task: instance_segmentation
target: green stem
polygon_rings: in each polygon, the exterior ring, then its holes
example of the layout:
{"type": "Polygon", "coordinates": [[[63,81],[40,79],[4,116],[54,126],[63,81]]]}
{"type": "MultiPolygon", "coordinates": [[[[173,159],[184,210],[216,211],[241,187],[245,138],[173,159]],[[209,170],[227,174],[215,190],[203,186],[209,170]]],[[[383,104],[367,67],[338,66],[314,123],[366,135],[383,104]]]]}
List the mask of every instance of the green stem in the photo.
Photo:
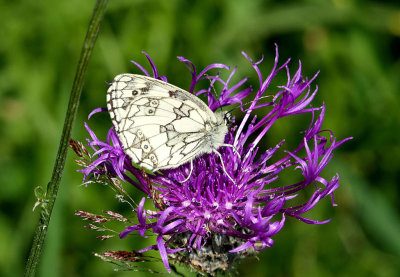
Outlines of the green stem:
{"type": "Polygon", "coordinates": [[[61,178],[63,172],[73,124],[75,119],[81,93],[86,75],[88,63],[93,49],[106,8],[108,0],[97,0],[96,3],[82,49],[80,58],[72,87],[67,111],[62,134],[60,144],[55,163],[51,179],[47,186],[47,190],[41,205],[41,211],[39,220],[26,266],[24,276],[35,276],[35,272],[38,264],[44,243],[51,215],[57,195],[61,178]]]}

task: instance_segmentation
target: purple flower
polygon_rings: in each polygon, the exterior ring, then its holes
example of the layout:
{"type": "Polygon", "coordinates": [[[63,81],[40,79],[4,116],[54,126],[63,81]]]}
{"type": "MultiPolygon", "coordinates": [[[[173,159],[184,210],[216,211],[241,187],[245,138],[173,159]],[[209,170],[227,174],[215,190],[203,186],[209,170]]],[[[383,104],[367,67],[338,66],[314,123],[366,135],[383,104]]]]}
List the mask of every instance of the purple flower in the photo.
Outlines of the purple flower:
{"type": "MultiPolygon", "coordinates": [[[[216,68],[230,70],[228,66],[221,64],[211,64],[198,73],[192,62],[182,57],[177,58],[188,67],[192,77],[189,92],[198,96],[203,94],[207,97],[209,107],[214,111],[224,106],[239,104],[244,114],[242,119],[231,125],[224,142],[235,146],[237,153],[231,147],[222,147],[218,150],[221,154],[226,171],[235,181],[230,180],[224,170],[219,157],[215,153],[203,155],[193,161],[194,169],[188,181],[180,183],[190,173],[190,164],[148,175],[133,166],[130,159],[124,152],[113,127],[109,130],[106,142],[100,141],[86,123],[85,126],[90,135],[89,144],[95,151],[93,155],[96,159],[82,171],[86,182],[106,174],[132,184],[146,194],[136,209],[138,223],[130,226],[120,233],[120,238],[124,238],[129,234],[136,231],[145,238],[147,232],[157,235],[156,244],[139,251],[143,252],[154,249],[158,250],[166,268],[171,273],[168,259],[193,265],[202,271],[213,275],[217,269],[228,270],[235,259],[250,255],[273,245],[272,237],[282,229],[288,216],[293,217],[310,224],[324,224],[330,220],[319,221],[306,218],[304,214],[311,209],[324,197],[330,196],[334,205],[333,193],[339,186],[339,175],[334,176],[329,180],[321,176],[322,171],[333,157],[333,150],[351,138],[337,141],[330,130],[321,130],[325,112],[325,105],[313,108],[311,103],[317,92],[317,88],[312,90],[311,85],[318,74],[309,79],[302,76],[301,64],[292,76],[289,71],[289,60],[278,66],[278,50],[276,46],[276,56],[274,65],[269,75],[264,76],[259,67],[262,60],[255,62],[243,52],[244,57],[249,60],[257,75],[259,84],[252,97],[250,106],[243,105],[244,100],[252,92],[251,88],[240,89],[246,84],[247,78],[231,86],[231,81],[236,69],[231,70],[227,80],[223,80],[218,73],[214,75],[209,71],[216,68]],[[264,144],[262,139],[279,119],[303,113],[312,114],[312,119],[297,147],[290,150],[284,150],[284,139],[276,145],[270,146],[264,144]],[[281,172],[291,170],[300,170],[303,177],[296,183],[283,185],[279,179],[281,172]],[[273,95],[268,95],[271,82],[280,71],[287,74],[286,84],[278,87],[279,91],[273,95]],[[303,204],[297,197],[306,188],[314,192],[303,204]],[[207,89],[196,90],[198,83],[204,79],[208,80],[209,85],[207,89]],[[155,207],[154,211],[144,209],[146,199],[152,201],[155,207]],[[218,100],[214,94],[214,89],[222,86],[218,100]],[[214,258],[210,263],[211,254],[214,258]],[[262,112],[263,116],[256,116],[262,112]]],[[[152,69],[152,77],[167,81],[166,76],[160,76],[151,58],[146,54],[152,69]]],[[[151,76],[141,65],[134,62],[145,75],[151,76]]],[[[105,109],[96,109],[95,113],[105,109]]]]}

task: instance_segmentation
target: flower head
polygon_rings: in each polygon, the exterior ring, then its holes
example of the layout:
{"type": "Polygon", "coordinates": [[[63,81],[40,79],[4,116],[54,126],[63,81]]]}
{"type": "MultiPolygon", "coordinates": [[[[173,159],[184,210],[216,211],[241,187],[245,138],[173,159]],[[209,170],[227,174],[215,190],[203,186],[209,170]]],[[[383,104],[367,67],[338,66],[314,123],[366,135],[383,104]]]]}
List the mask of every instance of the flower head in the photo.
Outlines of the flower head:
{"type": "MultiPolygon", "coordinates": [[[[135,209],[138,223],[126,227],[120,234],[121,239],[136,231],[144,237],[150,232],[157,236],[157,243],[138,252],[157,249],[166,268],[170,272],[169,259],[190,264],[207,273],[214,274],[218,269],[225,270],[229,269],[233,260],[255,253],[273,245],[272,237],[282,229],[287,217],[293,217],[310,224],[324,224],[330,220],[319,221],[306,218],[304,214],[311,209],[324,197],[330,196],[334,206],[333,193],[339,186],[339,175],[334,176],[329,180],[321,176],[322,171],[330,161],[336,148],[351,138],[338,141],[329,130],[321,130],[325,112],[325,105],[312,108],[311,103],[318,89],[312,90],[311,85],[317,74],[310,79],[302,76],[301,63],[293,76],[288,69],[289,60],[279,66],[277,47],[274,65],[269,75],[264,76],[259,66],[263,60],[255,62],[243,52],[244,57],[250,62],[258,77],[258,86],[253,92],[254,96],[249,107],[243,104],[244,100],[252,91],[250,87],[241,89],[247,81],[247,78],[231,86],[231,80],[237,68],[231,70],[227,80],[223,80],[218,73],[214,75],[209,72],[215,68],[230,70],[225,64],[211,64],[199,73],[192,62],[182,57],[177,58],[188,67],[192,77],[189,92],[199,96],[205,94],[211,110],[215,111],[225,106],[238,104],[244,114],[242,119],[232,122],[225,138],[225,143],[235,146],[218,148],[223,162],[216,153],[202,155],[193,161],[193,171],[187,181],[182,182],[190,172],[190,164],[185,164],[176,168],[148,174],[132,165],[130,158],[125,154],[113,127],[109,131],[106,142],[100,141],[86,123],[85,125],[91,137],[88,141],[94,150],[94,160],[83,169],[85,181],[90,181],[106,174],[131,184],[146,194],[135,209]],[[312,119],[308,127],[302,134],[302,138],[294,149],[284,150],[285,142],[284,138],[276,145],[266,146],[262,139],[279,119],[305,113],[311,114],[312,119]],[[296,184],[282,184],[280,177],[281,172],[299,170],[303,176],[296,184]],[[273,95],[269,93],[271,82],[279,72],[286,72],[287,82],[278,88],[278,92],[273,95]],[[298,197],[307,187],[314,191],[305,202],[299,203],[298,197]],[[205,79],[209,80],[209,88],[197,90],[198,83],[205,79]],[[150,198],[154,205],[154,210],[145,210],[144,205],[150,198]],[[214,89],[221,87],[218,98],[214,94],[214,89]]],[[[146,54],[152,69],[152,77],[167,81],[166,76],[160,76],[151,58],[146,54]]],[[[145,75],[151,76],[141,65],[134,62],[145,75]]]]}

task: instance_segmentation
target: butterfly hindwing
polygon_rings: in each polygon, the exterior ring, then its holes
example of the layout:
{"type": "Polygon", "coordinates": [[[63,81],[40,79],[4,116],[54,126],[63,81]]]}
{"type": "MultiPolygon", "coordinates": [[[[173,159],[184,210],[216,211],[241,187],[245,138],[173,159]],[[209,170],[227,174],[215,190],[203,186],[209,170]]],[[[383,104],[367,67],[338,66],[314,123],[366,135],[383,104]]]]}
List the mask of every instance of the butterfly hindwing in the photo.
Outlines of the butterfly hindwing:
{"type": "Polygon", "coordinates": [[[207,126],[213,126],[218,123],[214,114],[205,103],[195,96],[177,87],[159,80],[139,75],[129,74],[121,74],[116,77],[107,92],[107,106],[117,134],[127,155],[129,155],[134,163],[152,170],[167,168],[173,168],[189,161],[198,155],[205,152],[207,140],[205,140],[207,126]]]}

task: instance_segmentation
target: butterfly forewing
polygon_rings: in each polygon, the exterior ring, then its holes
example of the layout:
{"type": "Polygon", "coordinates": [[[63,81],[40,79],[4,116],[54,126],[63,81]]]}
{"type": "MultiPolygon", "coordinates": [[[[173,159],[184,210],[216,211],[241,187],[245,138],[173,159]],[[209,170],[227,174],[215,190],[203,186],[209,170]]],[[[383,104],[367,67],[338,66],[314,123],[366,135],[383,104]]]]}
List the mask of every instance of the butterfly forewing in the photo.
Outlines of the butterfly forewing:
{"type": "Polygon", "coordinates": [[[119,138],[127,155],[129,155],[134,163],[152,170],[167,168],[173,168],[188,162],[201,153],[207,152],[206,145],[207,126],[217,126],[217,120],[214,114],[205,103],[195,96],[175,86],[153,78],[132,74],[121,74],[116,77],[107,92],[107,107],[119,138]]]}

